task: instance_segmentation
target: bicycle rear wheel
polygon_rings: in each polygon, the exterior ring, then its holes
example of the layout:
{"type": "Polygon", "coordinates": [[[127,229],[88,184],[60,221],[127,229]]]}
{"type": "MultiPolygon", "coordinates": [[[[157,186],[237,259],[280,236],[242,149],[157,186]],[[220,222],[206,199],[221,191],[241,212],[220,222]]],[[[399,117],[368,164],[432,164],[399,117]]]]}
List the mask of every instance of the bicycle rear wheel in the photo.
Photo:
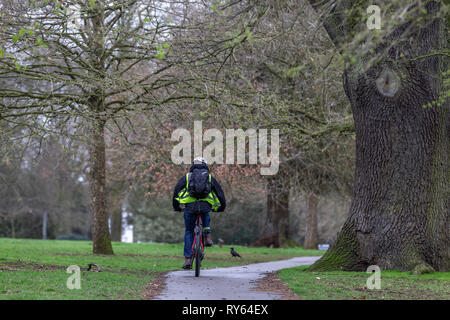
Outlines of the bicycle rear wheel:
{"type": "Polygon", "coordinates": [[[196,237],[195,259],[195,277],[199,277],[202,258],[201,236],[201,234],[197,234],[196,237]]]}

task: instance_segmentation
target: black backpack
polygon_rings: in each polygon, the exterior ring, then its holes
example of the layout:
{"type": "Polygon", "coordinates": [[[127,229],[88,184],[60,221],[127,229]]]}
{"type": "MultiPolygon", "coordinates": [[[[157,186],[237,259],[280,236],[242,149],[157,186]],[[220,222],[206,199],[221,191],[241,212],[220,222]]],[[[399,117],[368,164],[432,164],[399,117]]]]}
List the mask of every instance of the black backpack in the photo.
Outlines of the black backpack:
{"type": "Polygon", "coordinates": [[[188,192],[190,196],[199,199],[206,198],[211,191],[211,184],[209,180],[209,171],[206,169],[194,169],[192,173],[189,173],[188,178],[188,192]]]}

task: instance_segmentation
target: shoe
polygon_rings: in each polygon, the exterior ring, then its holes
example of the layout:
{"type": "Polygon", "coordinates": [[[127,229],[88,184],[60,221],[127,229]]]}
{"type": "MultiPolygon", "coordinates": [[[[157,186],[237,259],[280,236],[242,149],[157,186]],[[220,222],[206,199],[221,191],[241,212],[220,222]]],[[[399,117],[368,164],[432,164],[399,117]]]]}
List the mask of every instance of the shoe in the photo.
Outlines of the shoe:
{"type": "Polygon", "coordinates": [[[214,244],[213,243],[212,238],[210,233],[208,233],[206,237],[206,241],[205,246],[210,247],[214,244]]]}
{"type": "Polygon", "coordinates": [[[184,263],[182,267],[183,269],[187,270],[192,269],[192,260],[190,258],[186,258],[184,263]]]}

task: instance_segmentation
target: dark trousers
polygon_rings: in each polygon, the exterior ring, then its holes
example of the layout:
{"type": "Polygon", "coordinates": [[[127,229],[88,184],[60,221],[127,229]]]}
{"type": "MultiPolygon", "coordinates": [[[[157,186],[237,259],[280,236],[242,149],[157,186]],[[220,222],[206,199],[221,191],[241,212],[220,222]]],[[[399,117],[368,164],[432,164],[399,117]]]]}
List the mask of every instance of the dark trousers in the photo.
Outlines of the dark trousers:
{"type": "Polygon", "coordinates": [[[187,259],[192,257],[192,247],[194,239],[194,230],[196,222],[197,212],[199,212],[202,220],[203,228],[203,232],[207,234],[210,232],[210,218],[209,209],[203,208],[199,210],[193,210],[193,208],[185,208],[184,211],[185,228],[184,245],[184,255],[187,259]]]}

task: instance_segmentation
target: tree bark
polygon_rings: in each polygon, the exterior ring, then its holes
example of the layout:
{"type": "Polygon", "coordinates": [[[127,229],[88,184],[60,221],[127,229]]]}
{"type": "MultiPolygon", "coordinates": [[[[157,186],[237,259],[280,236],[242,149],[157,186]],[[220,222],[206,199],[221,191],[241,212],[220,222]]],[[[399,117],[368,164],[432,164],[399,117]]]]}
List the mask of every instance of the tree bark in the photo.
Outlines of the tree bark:
{"type": "MultiPolygon", "coordinates": [[[[93,230],[92,234],[93,242],[93,250],[94,254],[113,254],[113,252],[108,222],[107,205],[106,174],[105,138],[104,133],[106,121],[106,112],[104,102],[104,88],[100,87],[92,89],[92,94],[89,99],[89,107],[93,117],[91,130],[92,132],[92,142],[90,155],[91,167],[91,196],[93,219],[93,230]]],[[[104,58],[104,13],[103,8],[99,7],[91,18],[92,26],[92,32],[90,40],[90,44],[92,51],[90,58],[94,70],[93,75],[97,76],[105,73],[104,58]]],[[[98,6],[103,6],[99,2],[98,6]]]]}
{"type": "Polygon", "coordinates": [[[279,174],[268,178],[267,189],[267,213],[264,231],[261,237],[256,244],[277,247],[282,246],[289,238],[289,189],[284,186],[279,174]]]}
{"type": "MultiPolygon", "coordinates": [[[[414,32],[405,39],[400,39],[409,25],[399,26],[385,41],[393,46],[389,50],[386,59],[363,72],[354,65],[347,68],[344,74],[344,88],[351,103],[355,123],[356,137],[356,165],[353,197],[349,215],[336,241],[323,257],[309,269],[313,271],[334,270],[364,270],[370,265],[377,265],[382,269],[410,270],[419,273],[435,270],[446,271],[450,270],[449,204],[450,194],[449,146],[450,126],[448,101],[439,106],[422,107],[433,101],[437,101],[442,89],[442,72],[446,70],[446,62],[442,56],[434,55],[418,59],[414,58],[445,48],[445,23],[436,19],[414,32]]],[[[432,17],[439,5],[431,2],[427,4],[428,14],[432,17]]]]}
{"type": "MultiPolygon", "coordinates": [[[[93,220],[93,230],[92,234],[93,242],[93,254],[113,254],[109,229],[106,201],[106,181],[105,142],[104,133],[105,121],[99,117],[93,120],[92,137],[92,143],[90,155],[91,169],[91,201],[93,220]]],[[[92,104],[99,106],[102,102],[97,100],[98,101],[92,101],[92,104]]]]}
{"type": "Polygon", "coordinates": [[[306,197],[307,206],[306,227],[306,232],[304,244],[304,249],[318,249],[318,227],[317,220],[318,200],[317,196],[313,193],[308,193],[306,197]]]}
{"type": "Polygon", "coordinates": [[[121,241],[122,231],[122,209],[120,205],[120,203],[117,204],[119,205],[112,209],[111,214],[111,237],[112,241],[116,241],[120,242],[121,241]]]}

